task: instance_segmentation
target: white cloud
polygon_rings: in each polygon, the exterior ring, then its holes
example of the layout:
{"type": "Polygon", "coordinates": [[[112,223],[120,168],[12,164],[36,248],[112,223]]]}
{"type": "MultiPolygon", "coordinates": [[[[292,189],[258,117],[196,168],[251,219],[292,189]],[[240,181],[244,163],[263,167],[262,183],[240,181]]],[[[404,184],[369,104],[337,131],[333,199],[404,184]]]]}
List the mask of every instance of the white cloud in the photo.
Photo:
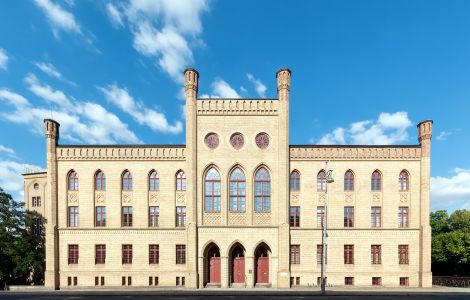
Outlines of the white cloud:
{"type": "Polygon", "coordinates": [[[62,73],[58,71],[56,67],[53,64],[44,62],[34,62],[33,64],[37,67],[43,72],[49,76],[50,76],[64,82],[74,86],[77,86],[77,84],[65,78],[62,73]]]}
{"type": "Polygon", "coordinates": [[[24,174],[25,168],[36,169],[43,169],[37,166],[26,164],[22,164],[14,161],[6,160],[0,160],[0,187],[6,192],[12,195],[13,199],[17,201],[23,201],[24,190],[22,173],[24,174]]]}
{"type": "Polygon", "coordinates": [[[110,19],[112,23],[115,28],[122,27],[124,26],[123,17],[122,13],[119,10],[116,6],[111,3],[107,3],[106,8],[106,10],[110,19]]]}
{"type": "Polygon", "coordinates": [[[436,137],[437,140],[442,141],[446,140],[452,133],[452,132],[441,131],[436,137]]]}
{"type": "Polygon", "coordinates": [[[215,79],[211,85],[212,86],[212,90],[211,94],[203,94],[199,97],[202,98],[225,98],[232,99],[241,98],[241,97],[234,88],[233,88],[225,81],[221,79],[215,79]]]}
{"type": "Polygon", "coordinates": [[[348,129],[341,127],[336,128],[333,132],[326,134],[319,139],[311,139],[315,142],[316,140],[318,144],[349,144],[372,145],[389,145],[407,141],[409,139],[407,130],[412,124],[408,117],[407,112],[401,111],[403,112],[389,113],[381,113],[376,121],[368,120],[361,121],[350,124],[348,129]]]}
{"type": "Polygon", "coordinates": [[[3,152],[7,154],[7,155],[12,157],[15,156],[15,151],[13,149],[6,147],[2,145],[0,145],[0,152],[3,152]]]}
{"type": "Polygon", "coordinates": [[[81,27],[75,19],[74,15],[70,12],[62,8],[60,5],[56,4],[49,0],[34,0],[37,6],[41,8],[46,15],[53,28],[54,34],[58,37],[58,30],[61,30],[74,33],[81,34],[81,27]]]}
{"type": "Polygon", "coordinates": [[[125,88],[121,88],[114,84],[104,87],[99,87],[99,90],[102,91],[108,101],[119,107],[119,108],[133,117],[135,121],[142,125],[145,125],[156,131],[173,134],[177,134],[181,132],[183,128],[181,121],[176,121],[172,126],[168,121],[164,114],[154,109],[147,108],[143,102],[134,99],[125,88]]]}
{"type": "Polygon", "coordinates": [[[447,210],[464,209],[462,208],[470,209],[470,170],[466,169],[456,168],[452,171],[452,176],[448,177],[436,176],[438,177],[431,177],[431,210],[438,210],[442,209],[447,210]]]}
{"type": "Polygon", "coordinates": [[[267,89],[266,85],[263,84],[260,80],[255,78],[251,73],[248,73],[247,76],[248,80],[253,83],[256,91],[259,97],[264,98],[266,97],[266,93],[267,89]]]}
{"type": "Polygon", "coordinates": [[[53,90],[50,86],[46,85],[41,85],[37,78],[34,74],[29,73],[25,79],[25,81],[28,85],[28,89],[32,92],[37,96],[42,98],[47,101],[54,103],[58,105],[62,108],[69,109],[73,109],[74,105],[73,100],[66,96],[62,91],[58,90],[53,90]]]}
{"type": "Polygon", "coordinates": [[[7,66],[9,58],[5,50],[1,48],[0,49],[0,69],[7,70],[7,66]]]}

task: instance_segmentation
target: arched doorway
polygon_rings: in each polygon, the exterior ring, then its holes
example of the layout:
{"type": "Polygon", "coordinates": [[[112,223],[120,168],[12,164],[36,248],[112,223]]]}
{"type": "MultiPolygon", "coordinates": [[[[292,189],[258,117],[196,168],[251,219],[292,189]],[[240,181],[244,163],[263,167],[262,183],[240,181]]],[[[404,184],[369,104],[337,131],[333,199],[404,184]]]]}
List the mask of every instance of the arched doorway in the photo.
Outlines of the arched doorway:
{"type": "Polygon", "coordinates": [[[264,285],[269,284],[270,281],[269,276],[269,248],[266,244],[262,243],[256,249],[254,254],[255,264],[255,285],[260,284],[264,285]]]}
{"type": "Polygon", "coordinates": [[[204,281],[204,285],[220,285],[221,281],[221,265],[220,250],[218,246],[212,243],[206,247],[204,258],[204,274],[205,272],[204,281]]]}
{"type": "Polygon", "coordinates": [[[239,244],[235,244],[230,252],[230,282],[232,286],[235,285],[245,284],[245,251],[243,247],[239,244]]]}

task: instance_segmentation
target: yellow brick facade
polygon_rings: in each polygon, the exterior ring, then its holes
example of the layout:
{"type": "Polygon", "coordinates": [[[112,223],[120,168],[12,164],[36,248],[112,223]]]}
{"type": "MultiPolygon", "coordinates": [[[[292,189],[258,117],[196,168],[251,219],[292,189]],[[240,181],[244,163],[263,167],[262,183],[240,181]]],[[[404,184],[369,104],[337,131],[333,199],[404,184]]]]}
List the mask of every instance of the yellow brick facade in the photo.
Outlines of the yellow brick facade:
{"type": "Polygon", "coordinates": [[[322,268],[317,259],[317,245],[321,244],[321,229],[318,225],[317,208],[327,205],[327,283],[337,286],[345,284],[345,277],[353,277],[353,285],[372,286],[372,277],[380,277],[383,286],[400,286],[400,278],[411,286],[431,286],[429,208],[430,146],[432,121],[421,122],[418,126],[419,145],[405,146],[339,146],[289,145],[289,109],[290,71],[284,68],[277,72],[278,99],[197,99],[199,73],[189,68],[185,73],[186,109],[186,145],[59,145],[59,123],[46,119],[47,173],[25,174],[25,208],[37,210],[46,217],[46,286],[53,288],[67,288],[101,286],[102,279],[104,286],[156,286],[156,276],[160,287],[173,287],[178,284],[187,288],[203,288],[207,286],[234,287],[254,287],[260,285],[275,288],[316,285],[322,268]],[[233,211],[230,207],[230,176],[235,168],[242,170],[245,178],[245,210],[233,211]],[[270,178],[269,209],[260,212],[256,205],[256,174],[262,168],[267,170],[270,178]],[[205,184],[205,176],[210,168],[217,170],[220,181],[220,209],[206,209],[204,195],[213,194],[205,184]],[[328,185],[328,194],[317,190],[317,175],[325,166],[326,160],[335,180],[328,185]],[[300,190],[289,191],[289,175],[294,169],[300,173],[300,190]],[[300,223],[298,227],[290,226],[289,206],[300,207],[300,223]],[[381,207],[381,223],[379,228],[371,228],[371,207],[381,207]],[[382,176],[381,191],[371,191],[371,174],[378,169],[382,176]],[[354,207],[354,224],[349,229],[344,227],[344,207],[354,207]],[[398,226],[398,207],[408,207],[408,224],[404,229],[398,226]],[[95,191],[95,174],[100,170],[106,175],[106,188],[102,191],[95,191]],[[408,191],[398,191],[398,176],[404,169],[409,175],[408,191]],[[96,226],[96,206],[106,207],[106,226],[96,226]],[[159,177],[159,191],[149,191],[149,173],[155,169],[159,177]],[[354,191],[344,191],[344,175],[350,169],[354,175],[354,191]],[[344,264],[344,245],[354,245],[354,264],[344,264]],[[381,264],[371,264],[371,245],[381,245],[381,264]],[[149,226],[149,207],[159,207],[158,227],[149,226]],[[127,169],[132,175],[132,191],[122,191],[123,173],[127,169]],[[68,175],[72,169],[78,174],[78,190],[68,190],[68,175]],[[186,191],[176,191],[176,173],[183,171],[186,178],[186,191]],[[398,245],[408,245],[408,264],[399,264],[398,245]],[[132,226],[123,226],[123,206],[132,206],[132,226]],[[95,245],[106,245],[105,263],[96,263],[95,245]],[[159,245],[159,263],[149,263],[149,245],[159,245]],[[123,263],[123,244],[132,245],[132,263],[123,263]],[[69,263],[69,245],[78,245],[78,262],[69,263]],[[177,207],[184,207],[186,212],[184,226],[177,226],[177,207]],[[185,262],[177,263],[176,245],[185,245],[185,262]],[[78,207],[78,224],[70,224],[69,207],[78,207]],[[291,264],[291,245],[299,245],[299,260],[291,264]],[[43,199],[40,207],[31,207],[32,196],[43,199]],[[220,268],[212,266],[212,256],[220,262],[220,268]],[[258,134],[265,134],[269,141],[257,139],[258,134]],[[243,259],[244,268],[234,264],[243,259]],[[240,138],[235,145],[234,133],[240,138]],[[267,265],[260,266],[263,258],[267,265]]]}

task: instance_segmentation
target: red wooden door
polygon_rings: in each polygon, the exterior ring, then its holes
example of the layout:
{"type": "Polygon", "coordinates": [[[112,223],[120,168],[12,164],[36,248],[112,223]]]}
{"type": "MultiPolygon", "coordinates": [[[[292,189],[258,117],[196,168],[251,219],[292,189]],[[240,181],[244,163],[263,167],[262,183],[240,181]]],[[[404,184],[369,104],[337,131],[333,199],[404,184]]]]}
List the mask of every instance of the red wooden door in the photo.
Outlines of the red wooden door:
{"type": "Polygon", "coordinates": [[[245,262],[244,257],[236,257],[234,258],[233,275],[233,282],[236,283],[244,283],[245,281],[245,262]]]}
{"type": "Polygon", "coordinates": [[[258,258],[257,267],[257,283],[269,283],[269,257],[260,257],[258,258]]]}
{"type": "Polygon", "coordinates": [[[220,283],[221,281],[221,264],[220,257],[211,257],[210,260],[210,275],[209,282],[212,283],[220,283]]]}

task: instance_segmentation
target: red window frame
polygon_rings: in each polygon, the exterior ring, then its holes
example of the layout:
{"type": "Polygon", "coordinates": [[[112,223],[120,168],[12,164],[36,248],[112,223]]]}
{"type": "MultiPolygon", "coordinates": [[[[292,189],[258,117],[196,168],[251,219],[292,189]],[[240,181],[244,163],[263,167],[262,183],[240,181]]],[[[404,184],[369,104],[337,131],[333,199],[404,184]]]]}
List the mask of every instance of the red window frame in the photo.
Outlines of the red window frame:
{"type": "Polygon", "coordinates": [[[354,264],[354,245],[344,245],[344,264],[354,264]]]}
{"type": "Polygon", "coordinates": [[[176,209],[176,227],[184,227],[186,222],[186,207],[184,206],[177,206],[176,209]]]}
{"type": "Polygon", "coordinates": [[[176,264],[186,264],[186,245],[176,245],[176,264]]]}
{"type": "Polygon", "coordinates": [[[300,189],[300,173],[296,170],[294,170],[290,175],[290,190],[293,191],[299,191],[300,189]]]}
{"type": "Polygon", "coordinates": [[[300,207],[298,206],[291,206],[290,209],[290,219],[289,217],[291,227],[300,227],[300,207]]]}
{"type": "Polygon", "coordinates": [[[127,170],[123,173],[122,178],[122,191],[132,191],[133,189],[132,175],[130,171],[127,170]]]}
{"type": "Polygon", "coordinates": [[[207,173],[205,178],[204,187],[205,194],[204,201],[204,211],[209,212],[220,212],[221,190],[221,181],[219,172],[214,168],[210,168],[207,173]],[[218,179],[208,179],[207,176],[212,169],[218,174],[218,179]],[[218,182],[218,188],[219,194],[214,193],[218,182]],[[208,200],[210,204],[210,209],[207,209],[207,208],[206,204],[208,200]],[[215,204],[215,203],[218,198],[218,205],[218,209],[215,204]],[[209,189],[207,187],[208,182],[209,183],[211,188],[209,189]],[[211,190],[211,194],[208,194],[208,190],[211,190]]]}
{"type": "Polygon", "coordinates": [[[323,223],[325,218],[325,220],[326,224],[327,222],[327,215],[325,215],[325,206],[317,206],[317,228],[323,228],[323,223]]]}
{"type": "Polygon", "coordinates": [[[79,256],[79,245],[77,244],[69,244],[68,247],[68,264],[78,264],[79,256]]]}
{"type": "Polygon", "coordinates": [[[122,209],[122,227],[132,227],[133,225],[133,211],[132,206],[123,206],[122,209]]]}
{"type": "Polygon", "coordinates": [[[347,206],[345,207],[344,208],[344,227],[349,228],[354,227],[354,207],[352,206],[347,206]]]}
{"type": "Polygon", "coordinates": [[[105,175],[102,171],[98,171],[96,174],[95,179],[95,190],[98,191],[105,191],[106,189],[106,179],[105,175]]]}
{"type": "Polygon", "coordinates": [[[186,176],[184,172],[183,171],[179,171],[177,174],[176,179],[176,190],[179,191],[186,191],[186,176]]]}
{"type": "Polygon", "coordinates": [[[158,191],[159,189],[159,177],[158,173],[154,170],[152,170],[149,175],[149,191],[158,191]]]}
{"type": "Polygon", "coordinates": [[[401,192],[405,192],[409,190],[409,175],[407,171],[404,170],[400,172],[399,177],[399,191],[401,192]]]}
{"type": "Polygon", "coordinates": [[[246,181],[244,172],[239,168],[235,168],[231,173],[230,177],[229,188],[230,196],[229,194],[230,200],[235,199],[236,206],[235,209],[232,209],[231,202],[229,204],[230,211],[244,211],[246,210],[246,181]],[[235,169],[240,169],[240,171],[243,175],[243,179],[233,178],[232,174],[237,170],[235,169]],[[244,185],[243,190],[243,194],[239,193],[240,191],[240,186],[239,188],[240,183],[244,185]],[[234,187],[235,193],[232,193],[232,182],[235,186],[234,187]],[[243,202],[244,209],[242,210],[241,209],[241,203],[243,202]]]}
{"type": "Polygon", "coordinates": [[[371,191],[381,191],[382,189],[382,182],[381,173],[377,170],[373,172],[371,178],[371,191]]]}
{"type": "Polygon", "coordinates": [[[133,256],[133,245],[129,244],[123,244],[122,247],[122,264],[132,264],[133,256]]]}
{"type": "Polygon", "coordinates": [[[78,227],[79,215],[79,213],[78,206],[69,206],[68,209],[68,213],[67,218],[68,216],[68,222],[67,220],[68,227],[78,227]]]}
{"type": "Polygon", "coordinates": [[[398,248],[398,252],[399,264],[402,265],[408,265],[409,263],[409,245],[399,245],[398,248]]]}
{"type": "Polygon", "coordinates": [[[105,227],[106,225],[106,207],[104,206],[96,206],[95,209],[95,226],[98,227],[105,227]]]}
{"type": "Polygon", "coordinates": [[[371,245],[371,264],[381,264],[381,245],[371,245]]]}
{"type": "Polygon", "coordinates": [[[149,264],[159,264],[159,245],[157,244],[150,244],[149,247],[149,264]]]}
{"type": "Polygon", "coordinates": [[[149,209],[149,227],[158,227],[159,225],[159,206],[150,206],[149,209]]]}
{"type": "Polygon", "coordinates": [[[351,170],[349,170],[345,173],[344,178],[344,191],[354,191],[354,175],[351,170]]]}
{"type": "Polygon", "coordinates": [[[382,284],[382,278],[380,277],[372,277],[372,285],[375,286],[381,286],[382,284]]]}
{"type": "MultiPolygon", "coordinates": [[[[318,244],[317,247],[317,264],[322,264],[322,258],[323,254],[322,250],[323,246],[320,244],[318,244]]],[[[325,263],[327,263],[328,244],[327,246],[326,244],[325,251],[325,263]]]]}
{"type": "Polygon", "coordinates": [[[379,228],[382,226],[381,217],[381,207],[371,207],[371,227],[374,228],[379,228]]]}
{"type": "Polygon", "coordinates": [[[300,245],[291,245],[290,248],[290,264],[300,264],[300,245]]]}
{"type": "Polygon", "coordinates": [[[269,212],[271,209],[271,192],[270,194],[271,188],[271,183],[270,174],[267,169],[261,168],[256,172],[255,177],[255,211],[264,212],[269,212]],[[263,170],[266,172],[268,178],[267,179],[261,178],[262,179],[257,178],[257,174],[263,170]],[[257,184],[259,184],[261,188],[261,193],[257,194],[257,184]],[[259,209],[256,205],[258,201],[261,201],[261,206],[259,209]],[[267,191],[270,193],[265,193],[267,191]],[[269,205],[266,204],[269,203],[269,205]]]}
{"type": "Polygon", "coordinates": [[[354,285],[354,277],[345,277],[345,285],[352,285],[350,286],[354,285]]]}
{"type": "Polygon", "coordinates": [[[67,190],[70,191],[78,191],[78,173],[73,170],[69,172],[67,179],[67,190]]]}
{"type": "Polygon", "coordinates": [[[408,228],[409,226],[409,207],[399,207],[398,214],[398,224],[399,228],[408,228]]]}
{"type": "Polygon", "coordinates": [[[400,286],[409,286],[409,277],[400,277],[399,281],[400,280],[400,281],[399,284],[400,282],[400,286]]]}
{"type": "Polygon", "coordinates": [[[104,244],[98,244],[96,245],[95,246],[95,264],[104,264],[106,259],[106,245],[104,244]]]}
{"type": "Polygon", "coordinates": [[[326,172],[323,170],[322,170],[318,172],[317,177],[317,192],[325,192],[326,190],[326,172]]]}

